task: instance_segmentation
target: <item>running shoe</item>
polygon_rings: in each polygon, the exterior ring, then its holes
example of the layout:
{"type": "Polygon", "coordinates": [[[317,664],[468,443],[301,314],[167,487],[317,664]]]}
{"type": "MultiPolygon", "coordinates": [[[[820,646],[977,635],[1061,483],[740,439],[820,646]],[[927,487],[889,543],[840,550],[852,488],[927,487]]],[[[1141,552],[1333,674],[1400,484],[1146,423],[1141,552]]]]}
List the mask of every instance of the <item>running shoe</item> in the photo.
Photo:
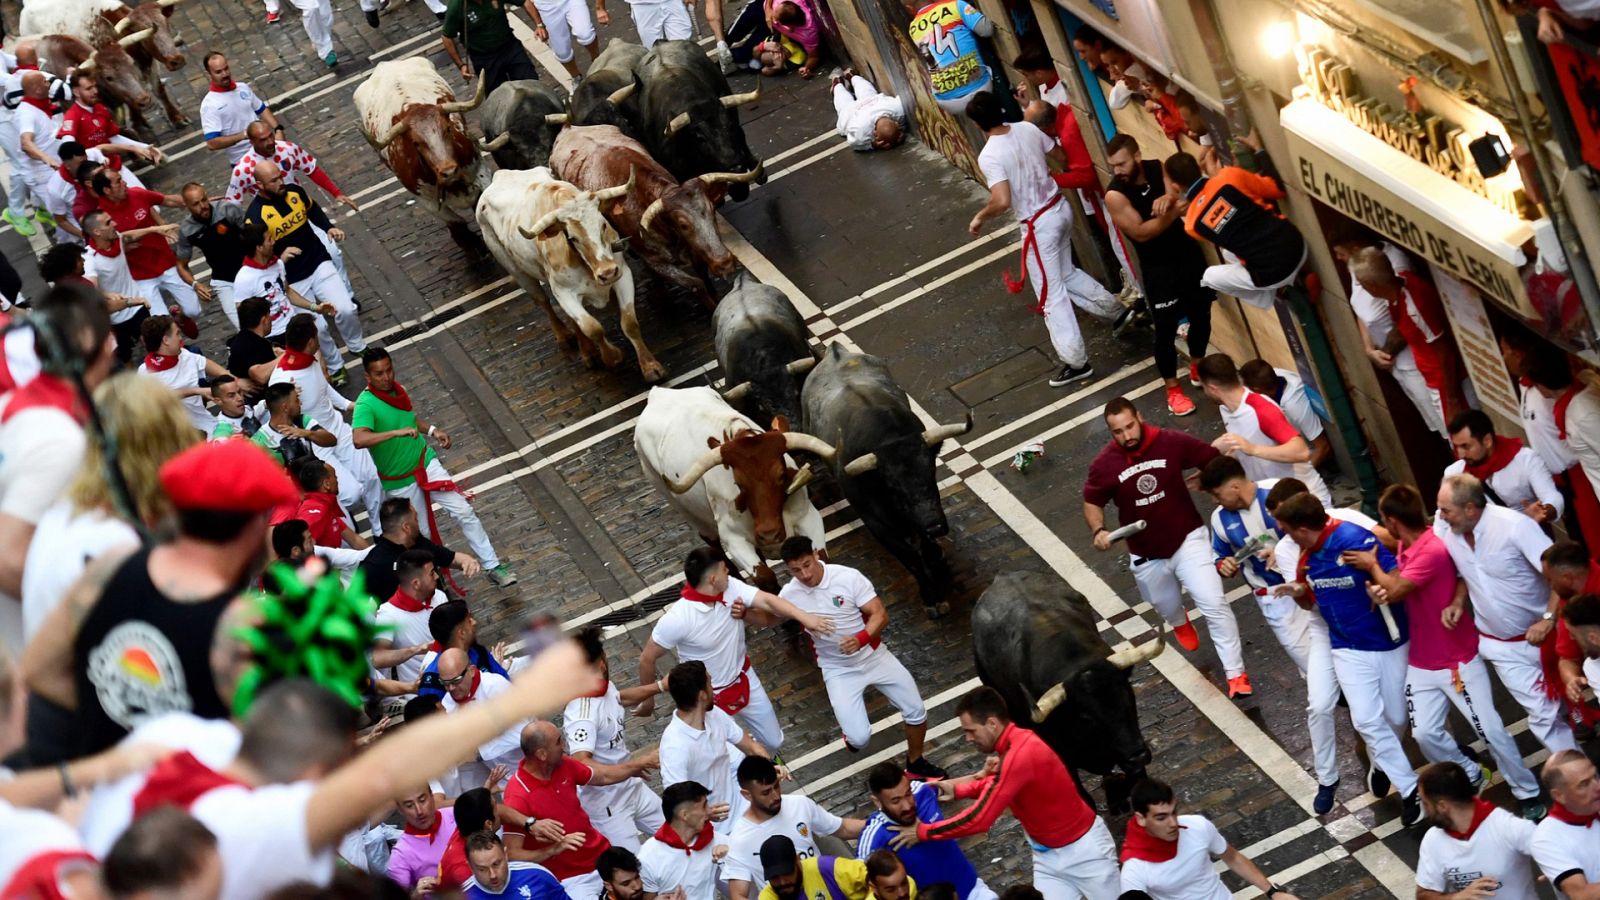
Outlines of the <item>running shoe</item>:
{"type": "Polygon", "coordinates": [[[1087,363],[1076,368],[1070,365],[1064,365],[1057,375],[1051,378],[1048,383],[1050,387],[1063,387],[1078,381],[1084,380],[1092,376],[1094,371],[1092,365],[1087,363]]]}
{"type": "Polygon", "coordinates": [[[12,213],[9,208],[0,213],[0,218],[13,227],[17,233],[25,237],[34,236],[37,232],[37,227],[31,217],[19,217],[12,213]]]}
{"type": "Polygon", "coordinates": [[[1113,336],[1120,336],[1129,326],[1134,321],[1136,313],[1136,307],[1130,306],[1126,306],[1122,310],[1115,318],[1112,325],[1112,332],[1113,336]]]}
{"type": "Polygon", "coordinates": [[[1535,822],[1541,821],[1549,812],[1549,806],[1539,797],[1519,800],[1522,818],[1535,822]]]}
{"type": "Polygon", "coordinates": [[[342,387],[348,384],[349,380],[348,370],[345,368],[341,368],[329,373],[328,378],[329,383],[335,387],[342,387]]]}
{"type": "Polygon", "coordinates": [[[485,572],[490,581],[497,585],[504,587],[518,583],[518,578],[509,568],[506,564],[502,563],[485,572]]]}
{"type": "Polygon", "coordinates": [[[1180,386],[1174,385],[1167,388],[1166,394],[1167,408],[1172,415],[1182,417],[1194,413],[1196,409],[1195,403],[1186,396],[1180,386]]]}
{"type": "Polygon", "coordinates": [[[1328,814],[1334,806],[1336,798],[1336,791],[1340,781],[1336,780],[1333,784],[1325,785],[1319,785],[1313,805],[1313,812],[1319,816],[1328,814]]]}
{"type": "Polygon", "coordinates": [[[1474,775],[1474,790],[1480,795],[1492,785],[1494,776],[1493,770],[1488,766],[1479,762],[1477,765],[1477,771],[1474,775]]]}
{"type": "Polygon", "coordinates": [[[906,777],[918,781],[939,781],[948,777],[948,773],[943,769],[931,763],[924,756],[908,763],[905,769],[906,777]]]}
{"type": "Polygon", "coordinates": [[[1192,623],[1186,621],[1173,629],[1173,635],[1180,646],[1186,651],[1192,652],[1198,649],[1200,644],[1197,632],[1192,623]]]}
{"type": "Polygon", "coordinates": [[[1240,674],[1228,680],[1228,695],[1230,699],[1241,699],[1253,696],[1253,688],[1246,672],[1241,672],[1240,674]]]}
{"type": "Polygon", "coordinates": [[[1198,360],[1191,360],[1189,366],[1189,378],[1191,386],[1199,387],[1201,384],[1198,372],[1198,360]]]}
{"type": "Polygon", "coordinates": [[[35,210],[34,217],[37,222],[48,229],[53,229],[57,227],[57,223],[53,216],[44,208],[40,207],[35,210]]]}
{"type": "Polygon", "coordinates": [[[1409,828],[1419,823],[1423,817],[1423,812],[1417,788],[1404,797],[1402,803],[1401,823],[1405,828],[1409,828]]]}
{"type": "Polygon", "coordinates": [[[267,24],[277,24],[280,20],[280,13],[270,11],[266,13],[265,20],[267,24]]]}
{"type": "Polygon", "coordinates": [[[1369,764],[1369,769],[1367,775],[1367,785],[1370,792],[1375,796],[1381,798],[1387,795],[1391,787],[1391,782],[1388,776],[1374,764],[1369,764]]]}
{"type": "Polygon", "coordinates": [[[335,51],[330,51],[324,59],[324,61],[328,67],[335,67],[337,63],[337,57],[335,51]]]}

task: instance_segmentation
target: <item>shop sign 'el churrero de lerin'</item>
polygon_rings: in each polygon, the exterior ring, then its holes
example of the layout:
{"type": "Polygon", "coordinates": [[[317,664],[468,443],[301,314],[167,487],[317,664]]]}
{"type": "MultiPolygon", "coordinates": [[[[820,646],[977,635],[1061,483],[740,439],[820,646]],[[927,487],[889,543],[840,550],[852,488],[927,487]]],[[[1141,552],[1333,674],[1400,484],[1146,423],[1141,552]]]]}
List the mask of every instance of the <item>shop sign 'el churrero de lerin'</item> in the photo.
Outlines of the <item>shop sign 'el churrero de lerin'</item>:
{"type": "Polygon", "coordinates": [[[1426,109],[1400,110],[1362,93],[1356,72],[1320,48],[1308,47],[1299,52],[1303,85],[1295,90],[1295,101],[1281,111],[1300,184],[1313,198],[1353,217],[1471,284],[1500,305],[1527,315],[1533,313],[1519,270],[1527,260],[1521,248],[1533,233],[1527,215],[1532,211],[1514,167],[1500,177],[1484,178],[1467,144],[1477,135],[1426,109]]]}

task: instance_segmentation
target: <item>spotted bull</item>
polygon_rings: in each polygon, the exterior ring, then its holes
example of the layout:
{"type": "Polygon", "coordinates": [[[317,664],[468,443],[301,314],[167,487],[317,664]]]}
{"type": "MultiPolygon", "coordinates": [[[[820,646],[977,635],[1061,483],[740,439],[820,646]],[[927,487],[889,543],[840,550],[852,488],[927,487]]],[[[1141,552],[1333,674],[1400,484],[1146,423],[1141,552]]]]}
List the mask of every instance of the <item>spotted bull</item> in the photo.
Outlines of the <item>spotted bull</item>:
{"type": "Polygon", "coordinates": [[[809,467],[797,468],[788,452],[799,450],[830,458],[834,449],[811,435],[789,431],[789,422],[779,417],[767,432],[733,409],[710,387],[675,389],[653,387],[634,432],[634,445],[645,475],[708,543],[720,545],[727,558],[743,572],[771,578],[763,559],[776,557],[779,546],[790,533],[808,536],[819,550],[826,545],[822,516],[811,503],[805,485],[810,479],[809,467]]]}
{"type": "Polygon", "coordinates": [[[599,207],[624,195],[633,185],[626,183],[591,192],[557,179],[547,167],[528,170],[499,170],[480,198],[476,214],[488,249],[530,297],[541,298],[557,340],[565,345],[575,339],[567,324],[576,326],[576,339],[586,365],[614,367],[622,361],[622,353],[607,339],[604,328],[590,311],[606,309],[615,293],[623,331],[638,354],[641,373],[647,381],[659,381],[666,373],[642,340],[635,310],[633,276],[621,254],[621,239],[600,213],[599,207]]]}
{"type": "Polygon", "coordinates": [[[695,293],[711,309],[718,303],[707,283],[712,276],[731,276],[737,263],[718,233],[714,208],[727,184],[749,182],[753,173],[708,173],[679,183],[668,170],[655,161],[643,146],[612,125],[569,127],[558,136],[551,158],[552,167],[560,177],[588,190],[621,182],[635,172],[636,187],[602,209],[608,220],[630,243],[630,249],[656,274],[695,293]]]}
{"type": "Polygon", "coordinates": [[[801,421],[801,385],[817,360],[808,342],[808,331],[802,317],[780,289],[741,277],[740,283],[721,300],[712,316],[715,328],[714,349],[725,380],[724,397],[738,410],[760,421],[782,416],[792,421],[801,421]]]}
{"type": "MultiPolygon", "coordinates": [[[[711,172],[758,172],[760,162],[750,150],[739,122],[738,107],[758,100],[759,90],[735,94],[719,69],[694,40],[660,41],[640,60],[638,104],[644,143],[653,157],[681,181],[711,172]]],[[[729,195],[740,201],[748,195],[748,184],[730,185],[729,195]]],[[[765,174],[756,175],[756,183],[765,182],[765,174]]]]}
{"type": "Polygon", "coordinates": [[[480,148],[492,154],[497,166],[502,169],[530,169],[549,165],[552,145],[568,118],[562,99],[554,89],[536,80],[516,80],[502,83],[491,92],[481,108],[479,119],[484,135],[479,141],[480,148]]]}
{"type": "Polygon", "coordinates": [[[1096,615],[1085,598],[1058,578],[1034,570],[1000,574],[979,599],[972,612],[972,637],[978,677],[1004,696],[1014,722],[1035,731],[1067,764],[1087,802],[1095,804],[1083,786],[1080,770],[1104,776],[1108,808],[1115,813],[1126,807],[1126,788],[1141,777],[1152,756],[1140,729],[1130,670],[1134,665],[1153,659],[1165,646],[1161,637],[1135,648],[1114,653],[1099,634],[1096,615]]]}

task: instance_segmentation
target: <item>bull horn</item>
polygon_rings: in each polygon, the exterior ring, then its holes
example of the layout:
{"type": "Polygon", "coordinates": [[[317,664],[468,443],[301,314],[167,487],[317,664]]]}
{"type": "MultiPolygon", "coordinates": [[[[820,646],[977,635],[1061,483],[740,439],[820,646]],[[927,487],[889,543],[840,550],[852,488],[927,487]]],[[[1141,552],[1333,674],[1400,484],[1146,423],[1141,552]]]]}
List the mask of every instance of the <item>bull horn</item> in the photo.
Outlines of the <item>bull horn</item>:
{"type": "Polygon", "coordinates": [[[799,375],[809,372],[816,364],[816,360],[810,356],[805,358],[798,359],[786,365],[786,372],[791,375],[799,375]]]}
{"type": "Polygon", "coordinates": [[[878,464],[878,456],[874,453],[867,453],[849,462],[844,469],[845,474],[854,477],[859,476],[876,468],[878,464]]]}
{"type": "Polygon", "coordinates": [[[405,121],[401,120],[392,124],[387,131],[376,139],[375,143],[376,149],[383,150],[407,127],[405,121]]]}
{"type": "Polygon", "coordinates": [[[813,476],[811,466],[808,462],[798,470],[786,489],[786,495],[792,495],[807,485],[812,480],[813,476]]]}
{"type": "Polygon", "coordinates": [[[647,207],[640,220],[639,230],[641,234],[646,233],[650,230],[655,219],[664,209],[664,198],[659,197],[647,207]]]}
{"type": "Polygon", "coordinates": [[[492,153],[501,149],[509,142],[511,136],[508,132],[498,136],[491,140],[480,138],[478,142],[479,146],[483,151],[492,153]]]}
{"type": "Polygon", "coordinates": [[[705,184],[726,183],[741,183],[748,184],[759,180],[764,174],[764,163],[758,163],[756,168],[748,172],[743,173],[725,172],[714,172],[699,176],[700,181],[705,184]]]}
{"type": "Polygon", "coordinates": [[[570,116],[566,113],[557,113],[555,114],[545,114],[544,119],[545,123],[549,125],[564,125],[568,123],[570,116]]]}
{"type": "Polygon", "coordinates": [[[545,214],[530,228],[518,226],[521,236],[528,240],[536,240],[546,231],[555,225],[559,221],[560,209],[545,214]]]}
{"type": "Polygon", "coordinates": [[[670,136],[675,134],[690,123],[690,114],[686,111],[673,118],[669,123],[665,131],[665,135],[670,136]]]}
{"type": "Polygon", "coordinates": [[[114,33],[118,35],[124,34],[135,22],[130,15],[118,21],[114,27],[114,33]]]}
{"type": "Polygon", "coordinates": [[[753,387],[752,382],[746,381],[739,384],[723,392],[722,397],[729,402],[739,402],[749,395],[753,387]]]}
{"type": "Polygon", "coordinates": [[[480,72],[474,97],[470,102],[451,101],[440,104],[441,111],[446,114],[463,113],[477,108],[484,101],[486,84],[484,73],[480,72]]]}
{"type": "Polygon", "coordinates": [[[708,471],[722,463],[722,453],[720,448],[713,448],[703,455],[678,479],[674,480],[663,475],[664,480],[671,491],[676,494],[683,494],[695,486],[708,471]]]}
{"type": "Polygon", "coordinates": [[[965,434],[973,428],[973,420],[970,410],[966,416],[964,424],[950,424],[936,426],[923,432],[922,437],[925,444],[931,447],[936,447],[945,440],[965,434]]]}
{"type": "Polygon", "coordinates": [[[760,96],[759,82],[756,90],[745,93],[725,95],[719,98],[722,106],[725,108],[731,108],[757,101],[760,96]]]}
{"type": "Polygon", "coordinates": [[[157,0],[157,6],[161,8],[169,8],[177,5],[183,0],[157,0]]]}
{"type": "Polygon", "coordinates": [[[835,448],[819,438],[812,435],[798,432],[784,432],[787,449],[791,451],[797,450],[812,453],[825,459],[831,459],[837,454],[835,448]]]}
{"type": "Polygon", "coordinates": [[[90,71],[94,70],[96,59],[92,56],[77,64],[74,68],[78,71],[90,71]]]}
{"type": "Polygon", "coordinates": [[[607,100],[614,105],[619,105],[625,102],[633,93],[636,89],[637,83],[633,82],[615,91],[608,95],[607,100]]]}
{"type": "Polygon", "coordinates": [[[596,201],[603,203],[625,196],[631,191],[636,181],[636,167],[630,164],[630,177],[625,184],[595,191],[593,195],[596,201]]]}
{"type": "Polygon", "coordinates": [[[145,40],[155,33],[155,28],[148,28],[122,37],[118,39],[118,43],[121,47],[126,48],[131,47],[145,40]]]}
{"type": "Polygon", "coordinates": [[[1158,631],[1155,639],[1144,644],[1127,650],[1114,652],[1107,658],[1107,662],[1120,669],[1126,670],[1139,663],[1150,661],[1162,653],[1165,648],[1164,637],[1165,625],[1158,631]]]}
{"type": "Polygon", "coordinates": [[[1064,683],[1057,683],[1047,691],[1032,706],[1031,717],[1034,724],[1041,724],[1066,698],[1066,688],[1064,683]]]}

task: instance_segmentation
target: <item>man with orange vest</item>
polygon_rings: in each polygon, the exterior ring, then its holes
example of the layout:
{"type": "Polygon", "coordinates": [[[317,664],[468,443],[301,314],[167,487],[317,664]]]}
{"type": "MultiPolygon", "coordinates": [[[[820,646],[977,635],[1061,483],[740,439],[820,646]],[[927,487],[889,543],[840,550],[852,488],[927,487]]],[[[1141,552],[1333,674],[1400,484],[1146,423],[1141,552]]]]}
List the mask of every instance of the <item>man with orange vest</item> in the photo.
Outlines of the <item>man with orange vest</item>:
{"type": "Polygon", "coordinates": [[[1201,284],[1263,309],[1272,308],[1278,290],[1292,282],[1307,259],[1308,247],[1299,231],[1275,207],[1287,195],[1275,178],[1233,166],[1223,167],[1211,176],[1204,175],[1194,155],[1179,152],[1168,158],[1163,165],[1170,192],[1180,194],[1185,228],[1192,237],[1216,244],[1225,262],[1206,268],[1201,284]]]}

